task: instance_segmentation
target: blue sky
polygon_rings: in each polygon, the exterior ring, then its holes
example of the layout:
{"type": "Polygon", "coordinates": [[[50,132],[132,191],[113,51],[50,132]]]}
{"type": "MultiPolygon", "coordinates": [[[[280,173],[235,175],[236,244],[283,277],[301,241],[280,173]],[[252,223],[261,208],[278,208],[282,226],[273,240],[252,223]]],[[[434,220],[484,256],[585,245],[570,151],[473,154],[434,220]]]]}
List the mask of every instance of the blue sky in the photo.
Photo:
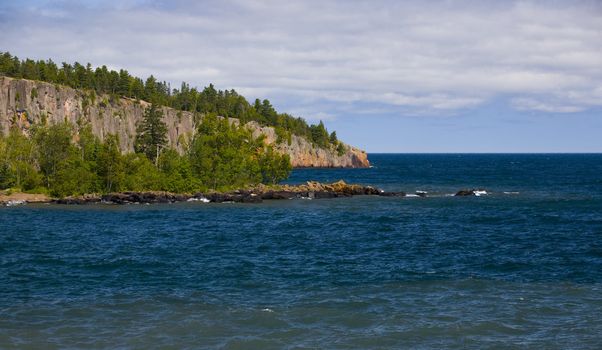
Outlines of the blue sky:
{"type": "Polygon", "coordinates": [[[0,49],[23,57],[84,62],[129,70],[133,74],[145,77],[151,73],[175,87],[183,80],[200,87],[212,82],[219,88],[234,88],[250,99],[269,98],[279,111],[288,112],[314,122],[321,119],[345,141],[371,152],[602,152],[602,3],[598,1],[244,1],[0,1],[0,49]]]}

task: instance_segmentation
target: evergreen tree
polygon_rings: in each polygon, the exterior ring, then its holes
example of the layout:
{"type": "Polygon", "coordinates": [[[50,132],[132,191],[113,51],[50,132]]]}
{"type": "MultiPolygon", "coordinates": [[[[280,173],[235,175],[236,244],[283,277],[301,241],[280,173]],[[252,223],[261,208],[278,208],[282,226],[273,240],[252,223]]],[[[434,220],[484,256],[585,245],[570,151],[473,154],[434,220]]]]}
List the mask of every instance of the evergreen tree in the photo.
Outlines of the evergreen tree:
{"type": "Polygon", "coordinates": [[[310,128],[311,136],[311,140],[320,147],[325,148],[328,146],[329,142],[329,136],[325,127],[322,121],[320,121],[318,125],[312,125],[310,128]]]}
{"type": "Polygon", "coordinates": [[[322,131],[327,132],[322,125],[308,125],[304,119],[294,117],[285,113],[278,113],[268,99],[261,100],[257,99],[252,104],[234,90],[217,90],[214,85],[210,84],[200,91],[183,82],[180,90],[170,88],[170,83],[160,82],[152,75],[145,80],[131,76],[124,68],[118,71],[109,70],[105,65],[93,70],[90,64],[83,65],[76,62],[72,65],[64,62],[60,68],[52,61],[35,61],[27,59],[22,61],[8,53],[0,53],[0,75],[4,75],[17,78],[40,79],[47,82],[61,84],[76,88],[95,89],[98,94],[111,94],[111,102],[122,96],[149,101],[162,106],[169,106],[181,110],[205,114],[215,113],[224,117],[231,117],[238,118],[243,124],[249,121],[255,121],[262,125],[280,127],[289,133],[308,138],[320,147],[328,148],[333,143],[325,138],[322,131]]]}
{"type": "Polygon", "coordinates": [[[144,154],[158,166],[158,159],[161,151],[165,146],[167,142],[166,134],[167,134],[167,125],[162,121],[163,115],[162,111],[158,109],[155,104],[151,104],[151,106],[146,109],[143,119],[137,126],[137,133],[135,147],[136,151],[144,154]]]}
{"type": "Polygon", "coordinates": [[[334,145],[336,145],[338,143],[338,139],[336,133],[336,131],[332,131],[329,138],[329,142],[334,145]]]}

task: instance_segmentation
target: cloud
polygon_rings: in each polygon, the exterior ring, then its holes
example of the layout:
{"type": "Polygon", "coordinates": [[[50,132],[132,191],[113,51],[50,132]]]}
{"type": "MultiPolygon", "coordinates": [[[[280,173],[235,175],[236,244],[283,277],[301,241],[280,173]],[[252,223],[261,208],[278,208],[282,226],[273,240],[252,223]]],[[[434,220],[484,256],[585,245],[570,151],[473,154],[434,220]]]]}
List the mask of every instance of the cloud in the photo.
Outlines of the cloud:
{"type": "Polygon", "coordinates": [[[276,106],[285,106],[312,120],[317,116],[343,116],[353,104],[374,103],[376,109],[385,109],[397,114],[453,114],[501,98],[508,98],[515,109],[563,113],[581,111],[600,106],[602,74],[602,5],[595,1],[514,1],[510,2],[442,1],[423,2],[415,1],[203,1],[53,2],[27,1],[18,5],[0,4],[1,48],[21,56],[83,62],[127,69],[132,73],[144,76],[152,74],[177,86],[182,79],[198,87],[212,82],[221,88],[236,88],[249,97],[269,97],[276,106]]]}
{"type": "Polygon", "coordinates": [[[516,98],[512,100],[512,104],[519,110],[528,110],[544,112],[553,113],[570,113],[581,112],[585,108],[574,105],[565,105],[547,101],[543,101],[531,98],[516,98]]]}

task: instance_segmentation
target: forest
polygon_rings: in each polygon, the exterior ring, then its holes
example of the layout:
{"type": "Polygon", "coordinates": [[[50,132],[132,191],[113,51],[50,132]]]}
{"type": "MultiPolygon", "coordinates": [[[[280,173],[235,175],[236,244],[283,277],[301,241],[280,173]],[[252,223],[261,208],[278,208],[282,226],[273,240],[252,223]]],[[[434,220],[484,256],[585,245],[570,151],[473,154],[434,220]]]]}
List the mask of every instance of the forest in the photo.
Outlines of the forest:
{"type": "Polygon", "coordinates": [[[290,156],[275,152],[271,145],[265,145],[263,138],[253,138],[250,130],[211,113],[206,115],[198,126],[198,131],[185,152],[181,154],[167,147],[166,126],[163,122],[161,109],[154,104],[147,108],[143,119],[138,125],[134,153],[124,154],[120,152],[118,137],[109,135],[102,142],[94,135],[89,125],[81,127],[77,133],[69,123],[33,126],[28,137],[18,127],[13,127],[7,135],[0,134],[0,188],[8,188],[18,191],[45,193],[59,197],[91,193],[104,193],[122,191],[144,191],[155,190],[179,193],[191,193],[212,190],[224,191],[261,183],[273,184],[289,176],[291,169],[290,156]]]}
{"type": "Polygon", "coordinates": [[[243,124],[249,121],[256,121],[262,125],[274,127],[280,139],[290,141],[290,134],[302,136],[321,148],[337,147],[340,154],[343,149],[338,140],[335,131],[329,134],[322,121],[312,126],[301,118],[277,112],[268,99],[256,99],[252,104],[234,90],[217,90],[212,83],[201,90],[182,81],[180,88],[171,88],[170,84],[159,80],[152,75],[145,79],[130,75],[127,70],[109,70],[105,65],[94,68],[90,63],[83,65],[77,62],[71,64],[63,62],[60,66],[50,59],[46,60],[19,59],[8,52],[0,52],[0,75],[16,78],[35,80],[64,85],[78,89],[93,90],[97,93],[148,101],[158,105],[170,107],[178,110],[211,114],[239,119],[243,124]]]}

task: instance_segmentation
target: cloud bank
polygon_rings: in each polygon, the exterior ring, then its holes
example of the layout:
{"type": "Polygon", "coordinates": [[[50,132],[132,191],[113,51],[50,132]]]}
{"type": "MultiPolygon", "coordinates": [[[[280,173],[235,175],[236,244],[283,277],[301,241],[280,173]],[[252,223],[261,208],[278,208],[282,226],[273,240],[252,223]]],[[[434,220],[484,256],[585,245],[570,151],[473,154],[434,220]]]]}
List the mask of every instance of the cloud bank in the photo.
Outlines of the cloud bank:
{"type": "Polygon", "coordinates": [[[277,105],[309,119],[341,117],[368,104],[375,110],[395,115],[453,115],[499,99],[515,110],[551,113],[573,113],[602,107],[602,4],[595,1],[432,1],[235,1],[107,1],[71,2],[24,1],[0,4],[0,49],[25,57],[85,62],[127,69],[134,74],[144,76],[152,74],[177,86],[183,80],[199,87],[212,82],[221,88],[235,88],[248,97],[269,97],[277,105]]]}

